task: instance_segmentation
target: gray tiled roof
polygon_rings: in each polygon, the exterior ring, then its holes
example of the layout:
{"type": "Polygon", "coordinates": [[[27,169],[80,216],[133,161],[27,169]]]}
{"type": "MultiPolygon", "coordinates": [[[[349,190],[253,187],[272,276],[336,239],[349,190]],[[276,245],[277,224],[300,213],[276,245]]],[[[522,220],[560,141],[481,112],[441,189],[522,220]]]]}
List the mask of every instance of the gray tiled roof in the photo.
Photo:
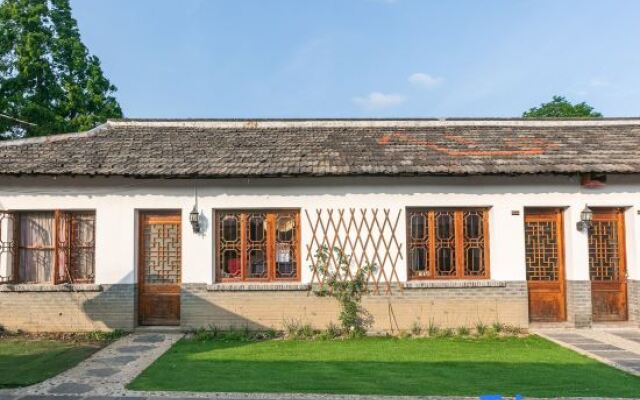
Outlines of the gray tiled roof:
{"type": "Polygon", "coordinates": [[[434,175],[566,173],[596,172],[640,173],[640,119],[542,121],[520,120],[510,120],[183,120],[129,120],[111,121],[87,133],[60,135],[44,138],[0,142],[0,175],[106,175],[175,178],[184,177],[340,176],[357,175],[434,175]]]}

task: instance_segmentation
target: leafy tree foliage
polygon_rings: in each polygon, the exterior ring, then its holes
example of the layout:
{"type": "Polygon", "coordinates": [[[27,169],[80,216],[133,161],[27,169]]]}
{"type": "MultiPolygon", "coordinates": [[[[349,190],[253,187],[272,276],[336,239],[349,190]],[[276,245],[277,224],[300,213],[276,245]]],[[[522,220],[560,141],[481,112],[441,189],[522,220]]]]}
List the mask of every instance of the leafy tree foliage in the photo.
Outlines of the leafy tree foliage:
{"type": "Polygon", "coordinates": [[[542,103],[539,107],[534,107],[523,113],[523,118],[601,118],[602,114],[593,110],[595,109],[584,102],[573,104],[568,101],[565,97],[559,96],[553,96],[552,101],[546,103],[542,103]]]}
{"type": "Polygon", "coordinates": [[[76,21],[72,16],[69,0],[0,0],[0,115],[0,137],[5,138],[40,136],[58,133],[88,130],[109,118],[122,117],[121,108],[113,95],[117,89],[104,76],[98,58],[90,54],[82,42],[76,21]],[[30,125],[19,121],[28,121],[30,125]]]}

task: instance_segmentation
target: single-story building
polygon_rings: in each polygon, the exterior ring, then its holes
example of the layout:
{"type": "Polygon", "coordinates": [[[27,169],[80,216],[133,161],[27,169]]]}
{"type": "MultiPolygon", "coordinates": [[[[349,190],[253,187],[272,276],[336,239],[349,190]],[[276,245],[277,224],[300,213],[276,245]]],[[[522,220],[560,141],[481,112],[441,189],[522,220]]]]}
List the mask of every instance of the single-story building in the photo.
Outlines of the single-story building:
{"type": "Polygon", "coordinates": [[[0,142],[0,326],[33,331],[75,331],[155,325],[278,328],[291,321],[322,327],[337,321],[339,306],[331,297],[317,297],[310,288],[323,282],[323,271],[343,263],[350,267],[343,279],[364,266],[374,266],[368,277],[371,291],[362,301],[376,332],[408,329],[415,323],[454,327],[497,322],[528,328],[531,323],[576,326],[613,323],[640,326],[640,126],[640,118],[584,120],[458,119],[286,120],[112,120],[88,132],[0,142]]]}

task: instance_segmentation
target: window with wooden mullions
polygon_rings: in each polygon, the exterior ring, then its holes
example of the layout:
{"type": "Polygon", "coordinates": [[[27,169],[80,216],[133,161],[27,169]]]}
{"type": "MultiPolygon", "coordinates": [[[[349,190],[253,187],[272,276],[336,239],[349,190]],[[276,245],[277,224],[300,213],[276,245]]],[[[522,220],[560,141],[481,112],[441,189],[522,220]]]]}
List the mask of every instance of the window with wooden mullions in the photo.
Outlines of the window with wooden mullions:
{"type": "Polygon", "coordinates": [[[488,210],[484,208],[475,208],[453,209],[435,208],[433,209],[411,209],[407,211],[407,231],[409,279],[456,279],[489,278],[488,210]]]}
{"type": "Polygon", "coordinates": [[[217,271],[218,281],[290,281],[299,279],[299,212],[295,210],[261,210],[222,210],[216,211],[217,249],[217,258],[219,267],[217,271]]]}
{"type": "Polygon", "coordinates": [[[14,219],[13,236],[16,250],[13,255],[13,266],[12,283],[36,284],[86,283],[94,283],[95,256],[95,212],[91,211],[25,211],[13,212],[14,219]]]}

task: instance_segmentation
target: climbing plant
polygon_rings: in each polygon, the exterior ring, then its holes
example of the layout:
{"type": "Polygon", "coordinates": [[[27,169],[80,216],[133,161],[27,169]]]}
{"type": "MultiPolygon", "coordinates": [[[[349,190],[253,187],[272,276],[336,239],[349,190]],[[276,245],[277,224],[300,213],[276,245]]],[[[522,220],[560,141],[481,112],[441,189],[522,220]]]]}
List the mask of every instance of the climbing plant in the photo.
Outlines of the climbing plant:
{"type": "Polygon", "coordinates": [[[350,256],[344,253],[342,249],[335,247],[330,250],[327,246],[323,246],[316,251],[315,258],[315,268],[321,279],[321,283],[314,286],[314,292],[319,296],[330,296],[336,299],[340,306],[339,320],[344,334],[351,336],[357,336],[365,334],[368,327],[371,323],[371,319],[361,305],[362,296],[369,292],[368,281],[369,276],[377,269],[376,265],[369,262],[352,273],[351,269],[350,256]],[[330,262],[331,257],[335,258],[334,263],[330,262]]]}

